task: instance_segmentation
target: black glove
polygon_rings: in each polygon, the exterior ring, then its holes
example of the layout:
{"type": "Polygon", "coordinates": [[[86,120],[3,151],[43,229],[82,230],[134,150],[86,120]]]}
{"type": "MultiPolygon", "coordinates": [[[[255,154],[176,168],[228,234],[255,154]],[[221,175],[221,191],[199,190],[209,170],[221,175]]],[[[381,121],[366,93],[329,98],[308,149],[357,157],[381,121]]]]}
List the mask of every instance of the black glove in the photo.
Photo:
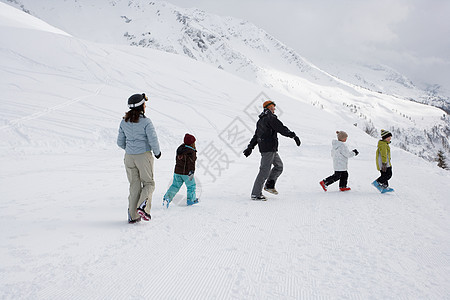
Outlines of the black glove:
{"type": "Polygon", "coordinates": [[[188,175],[189,177],[189,179],[191,182],[194,177],[194,171],[189,171],[188,175]]]}
{"type": "Polygon", "coordinates": [[[352,150],[355,154],[356,157],[359,153],[357,150],[358,149],[354,149],[352,150]]]}
{"type": "Polygon", "coordinates": [[[158,159],[161,157],[161,152],[157,155],[154,156],[158,159]]]}
{"type": "Polygon", "coordinates": [[[381,171],[382,170],[384,172],[386,172],[387,168],[387,163],[382,163],[381,171]]]}
{"type": "Polygon", "coordinates": [[[294,139],[298,147],[299,146],[301,145],[301,142],[298,136],[295,136],[294,139]]]}
{"type": "Polygon", "coordinates": [[[250,148],[248,148],[243,151],[243,152],[246,157],[247,157],[252,153],[252,149],[250,148]]]}

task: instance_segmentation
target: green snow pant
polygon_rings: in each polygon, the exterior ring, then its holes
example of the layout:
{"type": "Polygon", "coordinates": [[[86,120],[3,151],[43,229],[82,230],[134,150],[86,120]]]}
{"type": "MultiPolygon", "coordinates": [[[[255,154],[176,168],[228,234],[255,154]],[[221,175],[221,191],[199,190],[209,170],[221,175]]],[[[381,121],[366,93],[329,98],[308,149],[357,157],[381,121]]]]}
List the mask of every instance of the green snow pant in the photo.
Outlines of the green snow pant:
{"type": "Polygon", "coordinates": [[[144,209],[146,213],[150,214],[152,195],[155,188],[155,184],[153,176],[153,167],[154,159],[151,152],[144,152],[146,153],[131,155],[133,154],[125,154],[124,162],[128,180],[130,184],[129,189],[129,195],[128,199],[129,203],[128,212],[128,216],[129,220],[134,220],[139,218],[136,209],[142,205],[146,205],[144,209]]]}

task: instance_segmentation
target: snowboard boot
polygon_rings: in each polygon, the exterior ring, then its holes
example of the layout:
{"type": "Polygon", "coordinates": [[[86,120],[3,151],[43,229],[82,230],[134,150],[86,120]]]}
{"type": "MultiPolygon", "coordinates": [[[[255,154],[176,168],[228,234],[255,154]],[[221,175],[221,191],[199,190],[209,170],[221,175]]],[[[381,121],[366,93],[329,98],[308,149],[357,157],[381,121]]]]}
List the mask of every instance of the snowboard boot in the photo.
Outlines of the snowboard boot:
{"type": "Polygon", "coordinates": [[[326,193],[327,190],[327,186],[323,180],[319,182],[320,185],[326,193]]]}
{"type": "Polygon", "coordinates": [[[162,202],[163,207],[164,207],[168,208],[171,201],[171,199],[167,197],[164,197],[163,200],[163,204],[162,202]]]}
{"type": "Polygon", "coordinates": [[[128,222],[129,224],[133,224],[141,221],[141,217],[139,216],[138,215],[137,219],[132,219],[132,218],[129,212],[128,213],[128,222]]]}
{"type": "Polygon", "coordinates": [[[278,191],[274,188],[269,188],[265,186],[264,189],[266,191],[273,194],[278,195],[278,191]]]}
{"type": "Polygon", "coordinates": [[[384,187],[384,185],[379,183],[376,179],[375,181],[372,182],[372,184],[376,189],[382,193],[383,193],[384,187]]]}
{"type": "Polygon", "coordinates": [[[278,193],[278,192],[275,188],[275,181],[273,180],[267,180],[264,187],[264,190],[270,193],[277,195],[278,193]]]}
{"type": "Polygon", "coordinates": [[[386,184],[382,184],[381,186],[380,184],[380,189],[381,193],[385,193],[394,191],[395,190],[391,188],[386,184]]]}
{"type": "Polygon", "coordinates": [[[134,224],[140,222],[141,221],[141,217],[138,218],[134,220],[130,219],[128,219],[128,223],[130,224],[134,224]]]}
{"type": "Polygon", "coordinates": [[[342,187],[341,186],[340,191],[349,191],[352,189],[349,187],[342,187]]]}
{"type": "Polygon", "coordinates": [[[149,221],[151,219],[151,215],[145,212],[145,209],[147,201],[146,199],[137,209],[137,212],[141,217],[144,221],[149,221]]]}
{"type": "Polygon", "coordinates": [[[251,196],[251,200],[260,201],[265,201],[268,199],[263,195],[258,195],[260,196],[252,195],[251,196]]]}
{"type": "Polygon", "coordinates": [[[134,220],[130,218],[132,217],[128,216],[128,224],[133,224],[137,223],[141,221],[141,217],[139,217],[136,219],[134,220]]]}
{"type": "Polygon", "coordinates": [[[144,221],[149,221],[151,219],[151,215],[145,212],[144,209],[140,208],[139,209],[138,207],[137,212],[141,217],[144,221]]]}
{"type": "Polygon", "coordinates": [[[395,190],[393,188],[387,187],[387,188],[382,190],[381,193],[385,193],[392,192],[395,190]]]}
{"type": "Polygon", "coordinates": [[[198,203],[199,202],[198,198],[194,200],[193,201],[188,199],[187,202],[187,206],[190,206],[198,203]]]}

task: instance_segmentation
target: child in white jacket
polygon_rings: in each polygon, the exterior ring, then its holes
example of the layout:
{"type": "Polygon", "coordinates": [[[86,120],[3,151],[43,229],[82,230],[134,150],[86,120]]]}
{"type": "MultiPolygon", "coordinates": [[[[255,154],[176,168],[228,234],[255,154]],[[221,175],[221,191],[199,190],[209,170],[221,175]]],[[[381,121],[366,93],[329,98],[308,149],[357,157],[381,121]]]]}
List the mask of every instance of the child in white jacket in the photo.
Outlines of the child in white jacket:
{"type": "Polygon", "coordinates": [[[332,140],[332,146],[331,155],[333,158],[334,174],[321,181],[320,184],[325,191],[327,191],[327,187],[333,183],[339,180],[340,191],[347,191],[352,190],[347,186],[348,174],[347,170],[348,166],[348,158],[358,155],[359,153],[356,149],[349,151],[347,147],[344,143],[347,141],[348,136],[346,132],[342,131],[336,131],[337,136],[337,140],[332,140]]]}

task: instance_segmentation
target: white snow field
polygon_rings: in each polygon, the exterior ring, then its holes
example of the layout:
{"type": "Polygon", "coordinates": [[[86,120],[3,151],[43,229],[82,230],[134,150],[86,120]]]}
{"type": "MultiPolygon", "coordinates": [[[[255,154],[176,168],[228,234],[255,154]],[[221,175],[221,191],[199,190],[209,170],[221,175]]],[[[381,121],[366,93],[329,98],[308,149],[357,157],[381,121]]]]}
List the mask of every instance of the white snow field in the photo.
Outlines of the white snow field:
{"type": "MultiPolygon", "coordinates": [[[[450,204],[448,195],[450,173],[398,148],[392,147],[393,178],[390,182],[396,192],[382,195],[369,184],[379,175],[375,166],[376,139],[369,136],[340,115],[261,87],[202,63],[179,56],[144,48],[96,44],[64,34],[0,2],[0,299],[450,299],[450,204]],[[162,158],[154,161],[156,186],[150,221],[129,225],[127,221],[128,184],[123,164],[123,151],[116,146],[117,129],[130,95],[144,92],[149,96],[147,115],[155,124],[162,150],[162,158]],[[258,111],[267,96],[276,101],[280,119],[302,139],[302,145],[298,148],[292,139],[281,137],[279,153],[284,162],[284,171],[277,184],[278,196],[269,195],[266,202],[250,201],[250,191],[259,167],[258,149],[247,159],[242,154],[253,133],[258,111]],[[175,151],[187,131],[197,137],[198,159],[196,175],[200,204],[187,208],[182,189],[168,210],[161,207],[162,197],[172,179],[175,151]],[[348,148],[358,148],[360,155],[349,160],[349,192],[339,192],[337,182],[325,193],[317,182],[333,173],[330,150],[336,129],[349,132],[348,148]]],[[[402,102],[410,111],[422,107],[414,103],[402,102]]]]}

